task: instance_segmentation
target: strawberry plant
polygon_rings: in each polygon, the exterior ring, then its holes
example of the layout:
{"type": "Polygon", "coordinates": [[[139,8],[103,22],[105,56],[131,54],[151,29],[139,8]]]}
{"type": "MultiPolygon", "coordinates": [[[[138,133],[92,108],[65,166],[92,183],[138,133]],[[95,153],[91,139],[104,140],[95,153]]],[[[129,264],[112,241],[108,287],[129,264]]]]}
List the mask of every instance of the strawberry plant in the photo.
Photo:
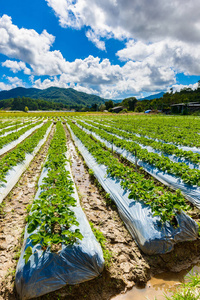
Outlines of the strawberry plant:
{"type": "Polygon", "coordinates": [[[48,249],[52,251],[58,251],[59,247],[55,250],[54,246],[63,244],[68,245],[72,245],[82,239],[83,237],[79,229],[72,230],[70,229],[72,225],[78,226],[79,224],[76,218],[75,214],[71,208],[76,206],[76,201],[73,195],[74,190],[73,187],[73,182],[70,173],[65,168],[67,159],[65,154],[67,149],[66,146],[66,138],[64,130],[60,122],[58,122],[56,126],[56,131],[50,145],[48,152],[48,158],[45,166],[48,170],[47,175],[43,180],[41,187],[41,192],[38,198],[33,203],[30,215],[27,218],[28,225],[27,230],[30,235],[29,237],[32,242],[31,250],[29,246],[25,251],[24,259],[25,259],[26,264],[32,252],[32,246],[39,244],[44,252],[48,249]]]}
{"type": "Polygon", "coordinates": [[[6,133],[10,133],[8,132],[15,131],[17,129],[19,129],[23,127],[28,126],[30,123],[31,125],[31,122],[27,122],[24,124],[19,121],[20,122],[17,122],[11,126],[5,128],[1,130],[0,129],[0,134],[1,136],[5,134],[6,133]]]}
{"type": "Polygon", "coordinates": [[[16,132],[13,132],[9,134],[4,137],[0,137],[0,148],[1,150],[4,146],[17,139],[23,134],[27,131],[36,126],[42,123],[42,121],[39,121],[39,122],[32,124],[29,125],[16,132]]]}
{"type": "Polygon", "coordinates": [[[11,151],[3,157],[0,161],[0,170],[1,168],[0,177],[0,186],[3,182],[7,182],[6,181],[5,179],[7,174],[10,169],[23,161],[24,161],[26,153],[32,153],[41,139],[43,138],[47,130],[51,123],[50,121],[49,121],[36,131],[32,136],[28,138],[17,146],[14,150],[11,151]]]}
{"type": "Polygon", "coordinates": [[[121,187],[129,191],[129,198],[134,200],[141,201],[145,204],[150,206],[154,216],[159,215],[162,224],[168,221],[172,224],[176,226],[175,219],[176,214],[183,210],[183,211],[187,211],[189,207],[185,202],[184,198],[179,190],[176,191],[176,193],[167,192],[161,187],[156,186],[153,180],[145,179],[144,175],[136,172],[133,168],[126,166],[118,161],[118,159],[113,156],[110,151],[105,150],[106,146],[102,143],[95,139],[91,139],[89,135],[87,134],[74,124],[70,120],[68,122],[75,135],[78,137],[88,150],[94,157],[99,164],[104,164],[107,168],[107,175],[120,180],[121,187]]]}
{"type": "Polygon", "coordinates": [[[110,129],[115,134],[106,132],[102,129],[91,127],[82,122],[81,121],[81,125],[85,128],[91,131],[91,130],[97,134],[103,139],[120,148],[125,149],[130,152],[134,155],[137,149],[137,158],[155,167],[164,172],[175,175],[179,177],[186,183],[192,185],[196,185],[200,186],[200,170],[196,169],[190,169],[190,167],[184,163],[177,163],[172,161],[167,157],[160,155],[156,153],[150,152],[146,149],[142,149],[138,144],[130,140],[125,140],[121,138],[116,135],[116,130],[114,129],[110,129]]]}
{"type": "MultiPolygon", "coordinates": [[[[101,121],[101,124],[107,125],[115,128],[120,129],[133,134],[137,134],[143,137],[150,138],[157,141],[159,140],[166,143],[172,143],[176,145],[194,146],[199,147],[200,145],[200,140],[198,120],[196,121],[189,118],[191,117],[187,117],[187,121],[185,118],[177,118],[161,117],[157,116],[149,118],[145,116],[146,117],[141,117],[129,118],[127,123],[127,118],[123,118],[121,115],[120,118],[116,117],[112,119],[101,121]]],[[[99,124],[99,122],[95,118],[95,122],[99,124]]]]}

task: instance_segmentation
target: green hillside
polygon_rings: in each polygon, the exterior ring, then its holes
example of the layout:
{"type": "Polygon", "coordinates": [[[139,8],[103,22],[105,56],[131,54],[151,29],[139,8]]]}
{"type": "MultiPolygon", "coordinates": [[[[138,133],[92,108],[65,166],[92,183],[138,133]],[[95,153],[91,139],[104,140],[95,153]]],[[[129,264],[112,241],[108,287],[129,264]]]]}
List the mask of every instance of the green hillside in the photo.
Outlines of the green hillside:
{"type": "Polygon", "coordinates": [[[19,87],[8,91],[1,91],[0,94],[0,100],[2,100],[20,97],[20,98],[24,97],[28,97],[32,99],[37,99],[54,102],[59,103],[66,105],[70,108],[75,108],[75,109],[87,106],[91,106],[96,103],[98,106],[106,101],[106,99],[104,99],[98,96],[85,93],[81,92],[79,92],[71,88],[65,88],[51,87],[43,90],[39,89],[33,88],[26,89],[26,88],[19,87]]]}
{"type": "Polygon", "coordinates": [[[190,89],[192,88],[184,88],[179,91],[181,92],[174,92],[174,94],[172,89],[171,92],[166,92],[162,97],[153,99],[151,100],[146,100],[138,101],[136,105],[135,110],[137,112],[141,112],[149,109],[167,111],[173,111],[173,113],[178,113],[178,110],[170,106],[172,105],[182,103],[184,103],[187,107],[187,104],[191,102],[200,103],[200,87],[198,86],[199,87],[195,90],[190,89]]]}

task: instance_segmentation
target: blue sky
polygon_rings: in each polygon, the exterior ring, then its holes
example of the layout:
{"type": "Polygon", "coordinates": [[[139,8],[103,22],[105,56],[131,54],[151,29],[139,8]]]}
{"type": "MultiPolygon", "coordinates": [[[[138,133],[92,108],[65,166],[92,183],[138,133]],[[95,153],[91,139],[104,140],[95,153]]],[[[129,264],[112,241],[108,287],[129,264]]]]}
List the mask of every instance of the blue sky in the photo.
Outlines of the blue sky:
{"type": "Polygon", "coordinates": [[[139,98],[162,91],[167,91],[171,86],[177,91],[187,86],[195,89],[200,78],[200,21],[198,13],[200,9],[200,1],[192,0],[184,3],[180,0],[170,0],[166,1],[154,0],[39,0],[32,1],[26,0],[7,0],[0,2],[0,90],[7,90],[18,86],[33,87],[44,89],[51,86],[66,87],[71,87],[83,92],[92,93],[110,99],[122,99],[133,95],[139,98]]]}

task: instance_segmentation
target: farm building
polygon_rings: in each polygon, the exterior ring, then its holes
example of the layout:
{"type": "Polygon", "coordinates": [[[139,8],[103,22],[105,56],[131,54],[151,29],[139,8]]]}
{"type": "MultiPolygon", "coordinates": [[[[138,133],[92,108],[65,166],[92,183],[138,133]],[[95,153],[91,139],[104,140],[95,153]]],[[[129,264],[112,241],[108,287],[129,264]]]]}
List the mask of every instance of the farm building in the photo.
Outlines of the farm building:
{"type": "Polygon", "coordinates": [[[185,110],[183,109],[186,109],[191,112],[193,111],[197,111],[200,110],[200,103],[196,102],[190,102],[188,103],[184,103],[172,104],[171,107],[173,112],[181,113],[185,110]]]}

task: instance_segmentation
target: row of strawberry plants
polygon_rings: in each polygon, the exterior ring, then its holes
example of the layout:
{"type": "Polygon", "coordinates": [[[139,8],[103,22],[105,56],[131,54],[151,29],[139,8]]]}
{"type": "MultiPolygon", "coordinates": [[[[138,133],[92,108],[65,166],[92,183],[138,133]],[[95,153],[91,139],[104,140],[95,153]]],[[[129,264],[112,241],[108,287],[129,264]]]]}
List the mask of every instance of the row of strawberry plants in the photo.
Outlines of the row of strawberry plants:
{"type": "Polygon", "coordinates": [[[19,122],[19,123],[13,125],[5,128],[0,131],[0,134],[1,136],[5,134],[6,133],[10,134],[9,133],[9,132],[11,133],[13,131],[20,130],[20,128],[27,126],[30,124],[31,124],[31,122],[27,122],[23,123],[19,122]]]}
{"type": "Polygon", "coordinates": [[[117,128],[122,129],[128,132],[135,134],[139,134],[148,138],[156,139],[167,143],[172,143],[176,145],[180,145],[194,147],[200,147],[200,137],[199,133],[200,132],[195,129],[190,128],[190,129],[185,127],[183,128],[176,128],[174,127],[166,128],[164,124],[165,121],[164,116],[162,120],[163,124],[161,123],[157,126],[149,126],[148,123],[148,118],[147,120],[143,120],[146,125],[144,128],[140,122],[139,125],[141,126],[136,126],[134,123],[134,119],[130,118],[127,120],[122,121],[118,119],[117,118],[114,122],[110,123],[111,126],[115,126],[117,128]]]}
{"type": "Polygon", "coordinates": [[[5,129],[3,128],[9,127],[17,123],[18,124],[22,123],[21,122],[20,120],[16,121],[12,120],[13,121],[10,120],[8,121],[1,121],[0,124],[0,130],[5,129]]]}
{"type": "Polygon", "coordinates": [[[13,126],[15,126],[21,124],[21,120],[17,121],[8,121],[1,123],[0,124],[0,133],[5,129],[7,129],[13,126]]]}
{"type": "Polygon", "coordinates": [[[0,123],[0,129],[2,129],[10,125],[10,121],[5,121],[4,123],[3,119],[0,123]]]}
{"type": "Polygon", "coordinates": [[[36,126],[41,124],[43,122],[41,121],[38,122],[33,124],[28,125],[28,126],[23,128],[16,132],[13,132],[9,134],[4,137],[0,137],[0,149],[1,149],[6,145],[12,142],[13,141],[18,139],[18,138],[29,130],[36,126]]]}
{"type": "Polygon", "coordinates": [[[48,158],[45,166],[48,171],[47,176],[43,179],[43,183],[40,187],[42,190],[38,198],[34,202],[32,206],[31,212],[27,219],[28,224],[27,231],[30,235],[29,237],[33,244],[26,249],[24,256],[26,263],[32,253],[32,246],[40,244],[43,251],[48,248],[53,251],[53,246],[57,244],[73,245],[77,240],[81,240],[83,237],[78,228],[74,232],[68,229],[73,225],[78,225],[75,214],[70,208],[71,207],[76,206],[76,199],[72,196],[73,192],[73,182],[69,172],[65,168],[67,159],[65,154],[67,149],[66,146],[66,138],[64,130],[60,122],[58,122],[56,126],[56,131],[50,145],[48,152],[48,158]]]}
{"type": "Polygon", "coordinates": [[[150,206],[154,216],[159,215],[162,223],[168,221],[173,224],[175,215],[181,211],[181,210],[185,211],[189,209],[189,207],[186,203],[184,198],[179,190],[174,193],[170,192],[166,192],[164,188],[160,186],[156,186],[154,181],[149,179],[145,179],[144,175],[137,172],[132,168],[124,165],[124,164],[119,162],[117,158],[112,155],[111,151],[105,150],[105,145],[94,138],[93,139],[87,134],[74,124],[70,121],[68,121],[73,132],[80,140],[88,150],[94,157],[99,164],[104,164],[107,168],[107,175],[120,180],[121,187],[130,191],[129,198],[140,201],[150,206]]]}
{"type": "Polygon", "coordinates": [[[137,143],[130,141],[121,139],[114,135],[108,133],[103,130],[92,127],[82,123],[83,126],[88,129],[95,132],[102,138],[108,141],[116,146],[126,150],[135,155],[135,151],[137,151],[137,158],[163,171],[177,176],[181,178],[186,184],[196,185],[200,186],[200,170],[196,169],[191,169],[184,163],[177,163],[173,162],[167,157],[163,155],[159,155],[156,153],[149,152],[145,149],[142,149],[137,143]]]}
{"type": "Polygon", "coordinates": [[[134,134],[114,128],[111,126],[105,126],[101,124],[97,125],[98,124],[89,121],[86,122],[92,125],[100,127],[99,128],[111,133],[113,133],[124,138],[129,139],[130,139],[135,142],[145,146],[149,146],[156,150],[160,151],[164,154],[170,155],[174,155],[181,158],[184,158],[195,164],[199,164],[200,162],[200,155],[199,153],[195,153],[191,151],[187,151],[180,149],[176,146],[172,144],[163,143],[152,139],[147,138],[143,136],[138,136],[134,134]]]}
{"type": "MultiPolygon", "coordinates": [[[[133,118],[135,117],[123,118],[116,117],[112,119],[112,122],[109,118],[103,119],[99,119],[99,122],[113,126],[117,128],[122,129],[131,133],[135,134],[139,134],[148,138],[157,139],[169,143],[173,143],[177,145],[189,146],[193,147],[194,146],[200,147],[200,139],[199,130],[192,127],[190,128],[185,127],[181,128],[177,128],[172,126],[170,127],[164,126],[167,119],[166,117],[159,118],[160,121],[158,125],[154,125],[148,121],[152,120],[148,117],[144,118],[133,118]]],[[[154,122],[157,119],[153,118],[154,122]]],[[[182,121],[184,122],[184,118],[182,121]]]]}
{"type": "Polygon", "coordinates": [[[120,121],[120,124],[131,125],[134,129],[137,128],[138,130],[145,131],[156,132],[158,133],[162,131],[167,131],[172,129],[176,131],[176,132],[180,132],[185,129],[186,129],[189,134],[192,132],[200,132],[199,117],[193,117],[171,116],[155,115],[147,116],[149,115],[144,116],[140,115],[134,116],[127,116],[123,115],[119,116],[115,115],[117,116],[110,116],[105,118],[101,118],[101,119],[106,120],[113,123],[120,121]]]}
{"type": "Polygon", "coordinates": [[[48,128],[51,124],[50,120],[40,128],[32,135],[21,143],[13,150],[11,151],[3,157],[0,161],[0,170],[1,168],[0,177],[0,185],[4,182],[6,182],[5,177],[6,179],[6,175],[10,169],[25,160],[25,157],[27,153],[32,153],[34,149],[37,145],[39,141],[43,138],[48,128]]]}
{"type": "MultiPolygon", "coordinates": [[[[132,127],[142,128],[143,130],[148,129],[155,132],[156,131],[161,127],[165,129],[166,130],[174,128],[180,130],[184,128],[190,131],[191,130],[200,131],[199,117],[187,116],[173,116],[167,115],[169,116],[163,115],[113,115],[105,116],[104,114],[103,118],[97,116],[98,119],[108,120],[109,122],[113,122],[113,123],[119,120],[121,124],[125,124],[129,123],[134,126],[132,127]]],[[[96,115],[95,118],[96,120],[96,115]]]]}

